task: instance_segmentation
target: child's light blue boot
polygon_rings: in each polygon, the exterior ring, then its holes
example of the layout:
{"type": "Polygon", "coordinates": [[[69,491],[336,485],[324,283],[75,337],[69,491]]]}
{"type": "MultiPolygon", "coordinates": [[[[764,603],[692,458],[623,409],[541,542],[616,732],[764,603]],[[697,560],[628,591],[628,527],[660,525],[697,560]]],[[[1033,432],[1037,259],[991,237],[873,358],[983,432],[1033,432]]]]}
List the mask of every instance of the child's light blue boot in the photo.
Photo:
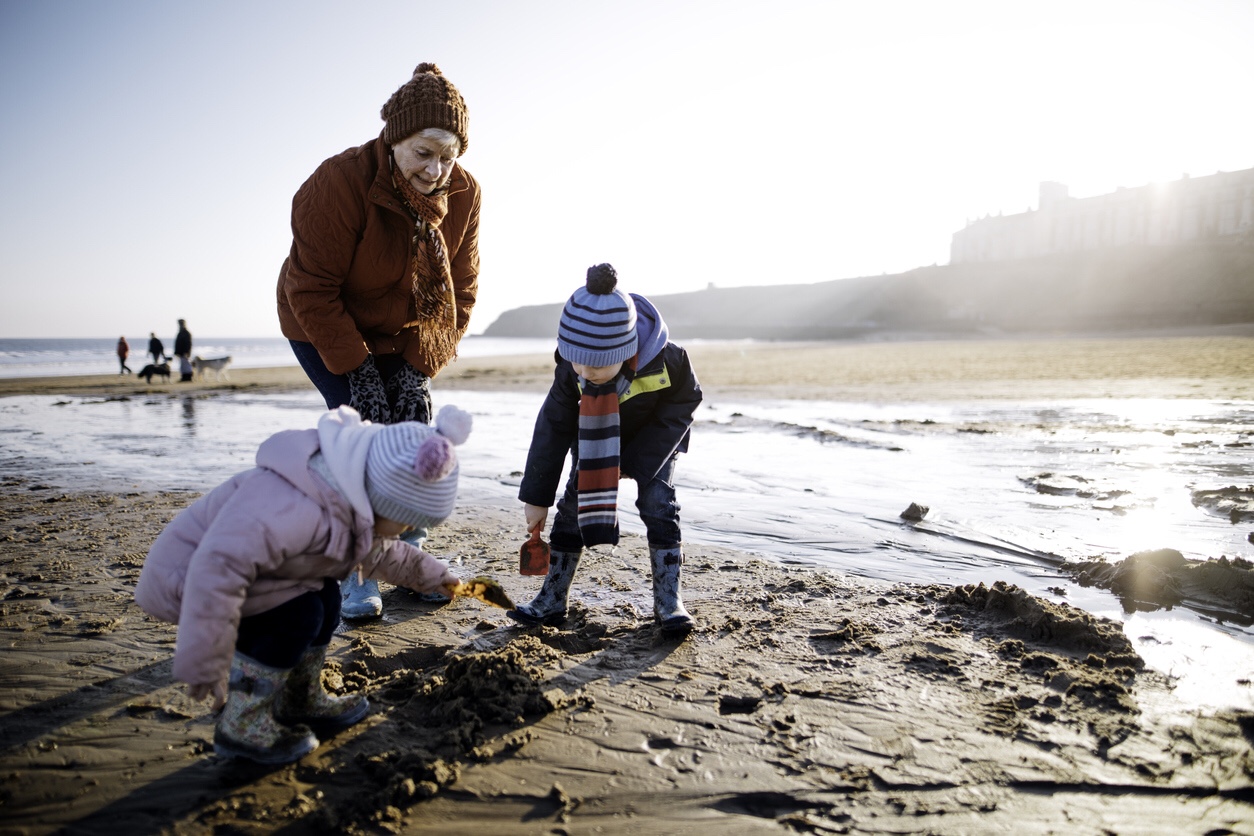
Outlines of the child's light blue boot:
{"type": "Polygon", "coordinates": [[[345,619],[355,620],[376,619],[382,616],[383,606],[378,581],[371,579],[360,580],[358,573],[354,572],[347,578],[340,582],[341,600],[341,616],[345,619]]]}

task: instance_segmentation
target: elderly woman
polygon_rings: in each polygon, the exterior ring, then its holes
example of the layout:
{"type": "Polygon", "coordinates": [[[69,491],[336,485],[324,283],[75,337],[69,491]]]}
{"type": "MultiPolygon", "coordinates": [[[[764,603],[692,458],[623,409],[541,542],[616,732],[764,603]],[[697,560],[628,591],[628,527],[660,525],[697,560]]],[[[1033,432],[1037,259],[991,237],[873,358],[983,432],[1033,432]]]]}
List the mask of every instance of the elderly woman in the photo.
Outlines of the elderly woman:
{"type": "MultiPolygon", "coordinates": [[[[371,422],[430,421],[429,381],[455,357],[459,341],[466,332],[477,292],[480,187],[458,161],[467,149],[468,110],[460,93],[433,63],[422,63],[382,107],[383,129],[379,137],[325,160],[296,193],[292,208],[293,244],[279,275],[277,295],[280,330],[289,340],[300,364],[331,410],[347,403],[371,422]]],[[[344,618],[371,618],[383,614],[377,581],[349,579],[342,583],[344,618]]],[[[413,533],[415,541],[425,536],[422,530],[413,533]]]]}

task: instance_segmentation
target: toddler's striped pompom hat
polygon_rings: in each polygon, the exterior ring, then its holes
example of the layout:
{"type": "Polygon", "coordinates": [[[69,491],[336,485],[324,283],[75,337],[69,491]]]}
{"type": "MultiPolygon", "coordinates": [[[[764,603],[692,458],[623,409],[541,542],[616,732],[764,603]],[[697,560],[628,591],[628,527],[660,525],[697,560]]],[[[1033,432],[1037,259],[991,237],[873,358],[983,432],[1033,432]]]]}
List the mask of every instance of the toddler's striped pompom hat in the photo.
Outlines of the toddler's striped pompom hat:
{"type": "Polygon", "coordinates": [[[607,366],[630,359],[637,352],[636,307],[630,296],[617,288],[617,274],[610,264],[598,264],[588,269],[585,287],[576,290],[565,304],[559,323],[558,334],[558,350],[561,357],[570,362],[597,367],[607,366]]]}
{"type": "Polygon", "coordinates": [[[459,470],[454,445],[465,443],[471,429],[472,416],[452,405],[446,405],[440,410],[434,427],[418,422],[405,422],[389,425],[378,431],[371,440],[366,460],[365,486],[372,508],[377,516],[419,528],[430,528],[444,521],[452,513],[457,491],[459,470]]]}

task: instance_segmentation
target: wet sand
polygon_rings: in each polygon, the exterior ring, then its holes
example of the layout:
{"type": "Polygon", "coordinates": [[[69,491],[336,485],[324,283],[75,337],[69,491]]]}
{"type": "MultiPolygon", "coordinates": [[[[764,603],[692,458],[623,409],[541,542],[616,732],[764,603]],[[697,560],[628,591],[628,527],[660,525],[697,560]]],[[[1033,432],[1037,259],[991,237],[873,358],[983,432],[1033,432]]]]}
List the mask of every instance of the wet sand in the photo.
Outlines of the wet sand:
{"type": "MultiPolygon", "coordinates": [[[[0,659],[0,833],[326,833],[840,833],[889,832],[1254,833],[1254,716],[1247,712],[1169,712],[1171,682],[1143,666],[1117,624],[1008,588],[857,584],[832,572],[775,566],[717,546],[689,548],[684,591],[699,628],[683,641],[665,640],[652,624],[643,542],[634,536],[585,558],[572,593],[572,618],[563,628],[518,629],[500,611],[471,600],[425,605],[401,589],[387,589],[385,622],[343,628],[333,642],[327,684],[370,695],[373,714],[294,765],[269,770],[212,756],[213,716],[168,678],[175,628],[149,619],[132,603],[133,586],[152,538],[194,495],[65,491],[19,477],[0,485],[0,631],[7,651],[0,659]]],[[[709,389],[829,397],[989,397],[1133,390],[1140,396],[1251,399],[1254,340],[1182,338],[1166,346],[1126,342],[1000,344],[979,349],[956,343],[774,347],[700,346],[692,354],[709,389]]],[[[464,506],[431,535],[430,551],[460,561],[459,573],[497,576],[515,600],[528,600],[540,579],[518,576],[516,509],[464,506]]],[[[436,387],[546,386],[547,358],[486,358],[457,364],[436,387]]],[[[229,387],[282,389],[309,385],[294,369],[234,371],[228,383],[170,384],[153,390],[229,387]]],[[[136,382],[75,380],[50,388],[28,381],[1,391],[117,395],[136,382]]],[[[1089,569],[1089,582],[1127,594],[1128,574],[1089,569]]],[[[1225,588],[1251,583],[1249,566],[1225,566],[1225,588]]],[[[1154,570],[1191,569],[1159,556],[1154,570]]],[[[1247,688],[1251,672],[1231,672],[1247,688]]]]}

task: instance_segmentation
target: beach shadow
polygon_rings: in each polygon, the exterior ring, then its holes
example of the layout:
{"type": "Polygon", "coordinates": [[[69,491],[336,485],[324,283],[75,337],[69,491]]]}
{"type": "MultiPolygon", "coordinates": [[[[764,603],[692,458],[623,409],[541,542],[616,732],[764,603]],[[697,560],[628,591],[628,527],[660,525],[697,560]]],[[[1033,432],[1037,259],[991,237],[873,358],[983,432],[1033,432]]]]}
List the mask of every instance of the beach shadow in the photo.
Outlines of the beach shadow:
{"type": "MultiPolygon", "coordinates": [[[[273,832],[282,833],[316,832],[332,823],[367,822],[419,805],[425,800],[450,791],[464,767],[508,761],[529,741],[532,727],[557,711],[580,711],[587,699],[583,687],[599,679],[619,683],[645,675],[684,643],[682,638],[666,639],[652,622],[593,620],[590,611],[576,603],[565,626],[558,628],[521,628],[511,625],[487,629],[458,646],[411,647],[389,654],[359,659],[360,665],[346,670],[346,679],[361,677],[374,682],[370,697],[385,718],[321,757],[316,765],[303,761],[294,775],[303,784],[316,785],[325,795],[319,809],[310,811],[273,832]],[[551,650],[581,661],[549,678],[535,679],[535,668],[543,668],[551,650]],[[340,792],[351,784],[358,789],[340,792]]],[[[553,819],[572,803],[558,794],[535,799],[523,821],[553,819]]]]}
{"type": "MultiPolygon", "coordinates": [[[[179,770],[135,789],[92,813],[67,824],[59,830],[59,834],[149,833],[162,832],[172,827],[176,830],[181,820],[227,799],[243,788],[275,775],[292,765],[262,765],[250,761],[225,759],[214,756],[197,761],[179,770]]],[[[212,743],[205,743],[206,751],[212,752],[212,743]]]]}
{"type": "Polygon", "coordinates": [[[136,671],[103,683],[93,683],[54,698],[20,708],[0,718],[0,740],[4,741],[2,751],[7,752],[52,733],[65,726],[97,714],[119,708],[136,697],[153,692],[169,685],[172,680],[172,658],[143,667],[136,671]]]}
{"type": "Polygon", "coordinates": [[[385,583],[381,589],[381,596],[383,603],[383,617],[364,619],[342,619],[336,630],[336,634],[350,639],[357,636],[368,636],[383,631],[394,630],[409,621],[426,618],[441,614],[443,610],[452,604],[452,600],[434,601],[425,601],[414,591],[385,583]]]}
{"type": "Polygon", "coordinates": [[[532,635],[548,647],[570,656],[592,655],[553,678],[549,683],[571,693],[597,680],[606,679],[613,685],[638,678],[663,662],[688,639],[688,635],[668,636],[652,621],[624,621],[611,625],[593,619],[591,610],[577,602],[570,606],[567,621],[559,627],[527,627],[515,624],[483,637],[505,644],[521,635],[532,635]]]}
{"type": "MultiPolygon", "coordinates": [[[[576,604],[564,628],[521,629],[511,625],[485,631],[457,647],[416,647],[364,661],[368,678],[385,677],[371,692],[375,725],[324,738],[316,752],[292,765],[268,766],[214,756],[209,741],[197,742],[192,752],[206,757],[130,790],[89,814],[61,825],[63,833],[157,832],[195,821],[226,833],[244,825],[251,805],[272,803],[252,796],[292,795],[288,819],[271,822],[275,833],[331,832],[344,823],[364,824],[420,806],[423,801],[451,790],[461,770],[473,764],[502,762],[515,757],[534,725],[555,711],[579,709],[582,687],[600,679],[619,684],[647,673],[683,644],[683,639],[666,639],[652,622],[607,617],[576,604]],[[550,679],[536,681],[524,675],[549,649],[581,660],[550,679]],[[518,660],[514,679],[506,669],[510,659],[518,660]],[[525,704],[531,708],[516,712],[508,706],[525,704]],[[318,801],[312,796],[301,787],[315,787],[318,801]]],[[[87,715],[120,705],[136,695],[170,684],[170,659],[102,685],[85,688],[16,717],[5,718],[6,740],[16,731],[28,740],[87,715]]],[[[551,820],[571,803],[553,795],[536,798],[524,821],[551,820]]]]}

